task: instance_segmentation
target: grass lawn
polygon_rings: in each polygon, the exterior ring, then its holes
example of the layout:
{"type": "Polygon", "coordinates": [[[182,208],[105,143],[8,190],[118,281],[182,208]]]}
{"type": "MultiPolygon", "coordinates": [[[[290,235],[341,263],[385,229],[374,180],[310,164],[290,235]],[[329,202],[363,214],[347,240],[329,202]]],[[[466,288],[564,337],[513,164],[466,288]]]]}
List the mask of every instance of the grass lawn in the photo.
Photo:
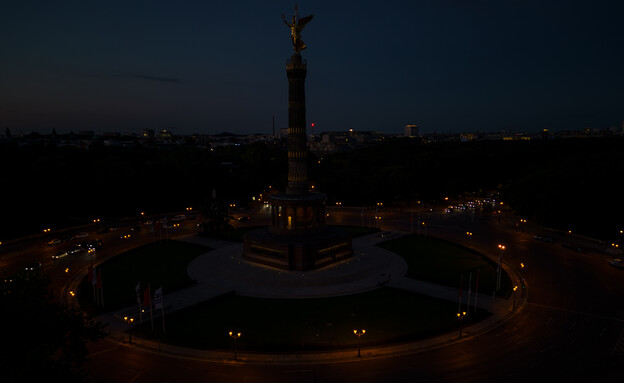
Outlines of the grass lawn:
{"type": "MultiPolygon", "coordinates": [[[[463,288],[467,292],[469,276],[472,272],[472,285],[473,293],[476,286],[477,273],[479,277],[479,284],[478,288],[480,293],[490,294],[494,291],[496,279],[496,264],[479,253],[471,249],[447,241],[423,236],[409,235],[379,244],[380,246],[402,256],[409,266],[406,277],[440,284],[452,287],[459,288],[461,275],[463,275],[463,288]]],[[[510,295],[510,280],[507,274],[503,272],[501,279],[501,289],[497,295],[506,296],[510,295]]]]}
{"type": "MultiPolygon", "coordinates": [[[[144,337],[158,338],[165,343],[204,349],[230,349],[233,340],[227,335],[229,331],[241,332],[243,336],[237,341],[240,349],[278,352],[356,347],[359,339],[352,333],[354,329],[365,329],[366,333],[361,339],[362,345],[370,345],[404,341],[428,337],[458,328],[458,321],[456,316],[457,304],[390,288],[383,288],[377,290],[349,296],[312,299],[269,299],[245,297],[229,294],[165,316],[166,335],[162,335],[162,318],[155,319],[153,333],[150,325],[144,322],[143,327],[135,326],[134,332],[144,337]]],[[[470,318],[477,321],[487,316],[486,312],[480,310],[470,318]]]]}
{"type": "MultiPolygon", "coordinates": [[[[140,282],[142,290],[146,289],[149,282],[153,294],[156,289],[162,286],[165,293],[174,291],[194,285],[196,282],[189,277],[187,273],[188,264],[198,256],[212,250],[208,247],[176,241],[164,241],[154,243],[131,250],[104,262],[101,266],[101,271],[106,311],[110,311],[135,304],[137,300],[135,290],[136,285],[140,282]]],[[[85,279],[80,285],[78,294],[81,307],[86,311],[93,310],[93,292],[89,282],[85,279]]]]}

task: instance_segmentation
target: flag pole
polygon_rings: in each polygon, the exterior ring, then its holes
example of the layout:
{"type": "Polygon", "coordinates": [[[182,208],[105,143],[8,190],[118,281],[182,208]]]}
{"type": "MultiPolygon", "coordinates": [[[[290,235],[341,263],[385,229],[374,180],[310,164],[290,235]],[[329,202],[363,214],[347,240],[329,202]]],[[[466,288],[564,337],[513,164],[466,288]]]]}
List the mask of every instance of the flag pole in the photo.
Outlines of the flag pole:
{"type": "Polygon", "coordinates": [[[154,300],[154,307],[157,309],[161,308],[161,312],[163,324],[163,335],[165,332],[165,328],[164,307],[164,303],[162,291],[162,285],[160,288],[155,291],[154,300]]]}
{"type": "Polygon", "coordinates": [[[93,265],[91,264],[88,272],[89,282],[91,282],[93,295],[93,299],[94,303],[96,302],[95,285],[94,287],[93,280],[93,271],[94,273],[93,265]]]}
{"type": "Polygon", "coordinates": [[[164,296],[162,293],[162,287],[161,289],[161,310],[163,326],[163,334],[165,334],[165,321],[164,304],[164,296]]]}
{"type": "Polygon", "coordinates": [[[98,272],[98,281],[100,292],[101,306],[104,307],[103,287],[103,282],[101,272],[101,267],[98,272]]]}
{"type": "Polygon", "coordinates": [[[477,273],[475,291],[475,297],[474,310],[476,313],[477,308],[478,290],[479,282],[480,268],[479,268],[477,273]]]}
{"type": "Polygon", "coordinates": [[[135,290],[137,297],[137,301],[139,308],[139,313],[140,323],[142,326],[142,318],[141,299],[141,295],[140,280],[135,288],[135,290]]]}
{"type": "Polygon", "coordinates": [[[460,282],[459,297],[459,304],[458,313],[461,313],[462,297],[463,278],[463,273],[460,278],[460,282]]]}
{"type": "Polygon", "coordinates": [[[472,272],[469,273],[468,291],[467,308],[466,312],[469,313],[470,311],[471,290],[471,280],[472,272]]]}
{"type": "Polygon", "coordinates": [[[149,298],[150,316],[150,322],[152,331],[154,330],[153,319],[152,307],[151,296],[150,284],[148,282],[148,292],[149,298]]]}

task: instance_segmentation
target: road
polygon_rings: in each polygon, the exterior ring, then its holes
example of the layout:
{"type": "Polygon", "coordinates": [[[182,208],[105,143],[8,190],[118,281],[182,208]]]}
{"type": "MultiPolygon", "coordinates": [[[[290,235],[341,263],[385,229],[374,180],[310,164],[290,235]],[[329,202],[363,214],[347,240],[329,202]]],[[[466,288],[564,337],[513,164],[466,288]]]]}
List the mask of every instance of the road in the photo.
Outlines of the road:
{"type": "MultiPolygon", "coordinates": [[[[195,359],[161,355],[105,340],[90,345],[90,379],[94,382],[193,382],[198,381],[233,382],[473,382],[520,381],[554,379],[558,381],[622,381],[624,363],[624,271],[612,268],[607,264],[608,255],[595,251],[578,252],[562,246],[560,241],[549,243],[533,239],[533,234],[540,228],[516,226],[516,218],[508,212],[493,216],[462,214],[448,214],[423,210],[419,217],[426,222],[426,234],[455,241],[494,257],[499,254],[498,244],[506,244],[503,259],[509,266],[518,268],[521,262],[526,265],[522,272],[527,281],[528,293],[527,303],[514,318],[488,332],[445,347],[410,355],[398,355],[390,358],[378,359],[363,358],[344,363],[260,365],[229,361],[214,363],[195,359]]],[[[368,215],[382,216],[378,223],[385,230],[419,231],[424,236],[425,228],[412,221],[418,216],[407,211],[388,209],[368,210],[363,218],[361,209],[336,208],[329,210],[328,224],[367,225],[368,215]]],[[[96,253],[99,260],[131,246],[112,234],[104,238],[106,250],[96,253]]],[[[63,280],[63,262],[46,266],[60,284],[63,280]]],[[[147,231],[133,239],[132,245],[151,241],[151,233],[147,231]]],[[[256,213],[248,224],[268,223],[266,215],[256,213]]],[[[75,268],[87,267],[90,259],[71,260],[75,268]]],[[[47,257],[51,249],[40,248],[47,257]]],[[[193,230],[188,226],[180,230],[193,230]]]]}

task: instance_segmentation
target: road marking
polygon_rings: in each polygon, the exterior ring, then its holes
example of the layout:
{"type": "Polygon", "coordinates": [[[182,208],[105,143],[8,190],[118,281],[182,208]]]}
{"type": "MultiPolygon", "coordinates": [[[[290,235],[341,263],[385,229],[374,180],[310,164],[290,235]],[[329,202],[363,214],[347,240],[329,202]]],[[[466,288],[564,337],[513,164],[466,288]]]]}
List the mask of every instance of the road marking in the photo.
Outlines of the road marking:
{"type": "Polygon", "coordinates": [[[604,334],[607,328],[605,327],[604,327],[601,332],[599,336],[600,337],[602,337],[604,334]]]}
{"type": "Polygon", "coordinates": [[[145,371],[140,372],[133,377],[133,378],[128,381],[128,383],[130,383],[136,380],[146,372],[148,370],[143,370],[145,371]]]}
{"type": "MultiPolygon", "coordinates": [[[[563,308],[529,302],[526,304],[535,306],[549,309],[559,311],[570,313],[577,314],[600,319],[614,321],[624,323],[624,319],[612,317],[598,315],[574,310],[563,308]]],[[[552,320],[552,316],[550,319],[552,320]]]]}
{"type": "Polygon", "coordinates": [[[612,354],[619,354],[624,353],[624,329],[623,329],[612,351],[612,354]]]}

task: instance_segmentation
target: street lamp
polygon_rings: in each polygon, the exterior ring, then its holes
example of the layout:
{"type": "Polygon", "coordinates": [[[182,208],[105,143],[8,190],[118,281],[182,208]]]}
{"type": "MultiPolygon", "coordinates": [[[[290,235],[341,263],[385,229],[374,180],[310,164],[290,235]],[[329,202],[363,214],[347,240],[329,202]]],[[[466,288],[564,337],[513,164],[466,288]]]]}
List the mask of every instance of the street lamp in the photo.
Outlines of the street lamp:
{"type": "Polygon", "coordinates": [[[360,330],[355,329],[353,330],[354,334],[358,337],[358,353],[357,357],[360,357],[361,355],[361,335],[362,337],[365,333],[365,329],[358,329],[360,330]]]}
{"type": "Polygon", "coordinates": [[[463,312],[458,312],[457,315],[459,322],[459,336],[461,339],[462,335],[462,321],[465,316],[466,316],[466,312],[465,311],[463,312]]]}
{"type": "Polygon", "coordinates": [[[243,334],[240,332],[234,332],[230,331],[229,334],[229,335],[233,340],[233,346],[234,360],[237,360],[237,354],[236,343],[237,339],[243,334]]]}
{"type": "Polygon", "coordinates": [[[498,247],[500,249],[499,258],[498,256],[497,272],[496,291],[500,290],[501,277],[502,267],[502,259],[503,253],[505,249],[505,245],[499,244],[498,247]]]}
{"type": "Polygon", "coordinates": [[[129,341],[130,345],[132,343],[132,339],[131,334],[132,326],[134,319],[135,318],[124,316],[124,322],[125,320],[129,327],[128,335],[129,333],[129,341]]]}
{"type": "Polygon", "coordinates": [[[514,285],[513,288],[513,299],[514,297],[513,306],[513,310],[515,310],[516,306],[516,297],[517,285],[514,285]]]}

